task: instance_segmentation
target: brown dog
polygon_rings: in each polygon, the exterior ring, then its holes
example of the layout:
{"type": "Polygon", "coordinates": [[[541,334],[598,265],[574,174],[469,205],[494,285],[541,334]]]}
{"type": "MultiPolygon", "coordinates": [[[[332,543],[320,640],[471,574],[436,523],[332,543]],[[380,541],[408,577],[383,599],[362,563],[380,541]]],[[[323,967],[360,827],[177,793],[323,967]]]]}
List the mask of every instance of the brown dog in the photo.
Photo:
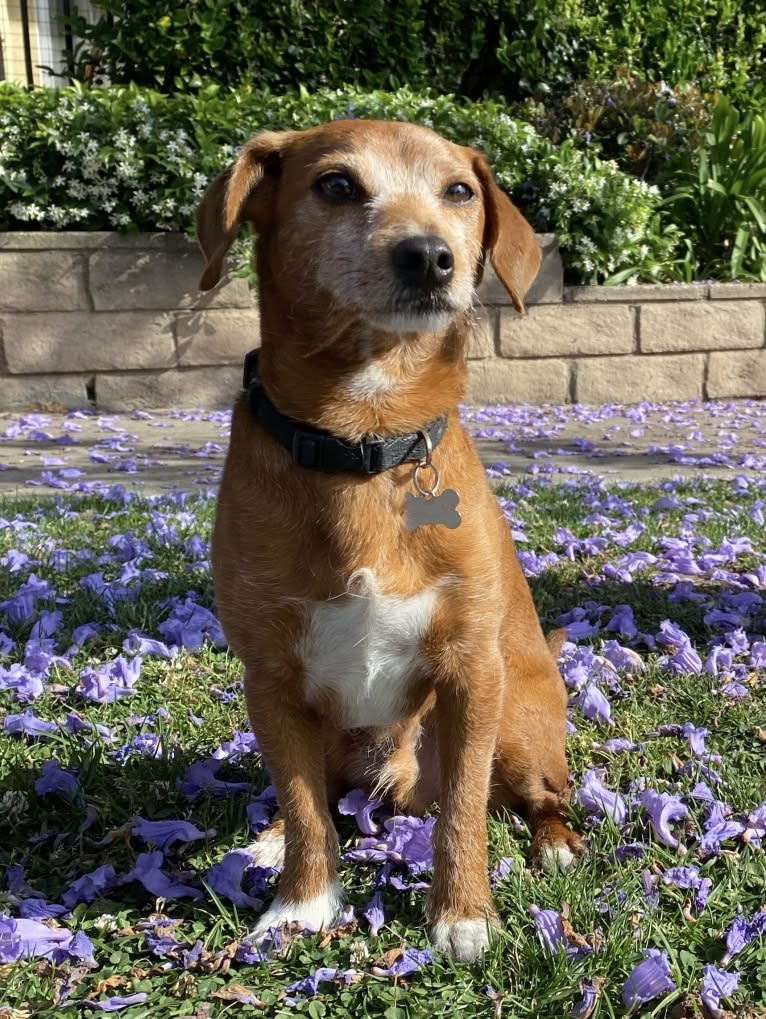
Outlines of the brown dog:
{"type": "Polygon", "coordinates": [[[198,215],[199,239],[209,261],[200,286],[210,289],[221,276],[223,258],[243,220],[256,230],[262,345],[257,370],[250,362],[247,391],[235,408],[213,539],[212,560],[218,611],[230,645],[244,663],[248,712],[276,791],[282,817],[260,841],[263,857],[285,857],[278,893],[254,934],[293,920],[317,929],[332,924],[344,902],[336,871],[337,839],[330,808],[342,791],[358,784],[386,796],[404,811],[419,812],[438,801],[433,880],[428,905],[432,941],[459,960],[473,961],[488,944],[489,928],[497,922],[487,878],[486,813],[488,805],[525,811],[534,833],[533,856],[566,866],[581,844],[559,813],[568,796],[564,752],[566,692],[542,632],[508,529],[456,410],[464,390],[466,341],[474,322],[475,291],[487,255],[518,311],[541,257],[529,226],[496,185],[482,156],[413,124],[344,120],[302,132],[262,133],[244,146],[235,163],[208,188],[198,215]]]}

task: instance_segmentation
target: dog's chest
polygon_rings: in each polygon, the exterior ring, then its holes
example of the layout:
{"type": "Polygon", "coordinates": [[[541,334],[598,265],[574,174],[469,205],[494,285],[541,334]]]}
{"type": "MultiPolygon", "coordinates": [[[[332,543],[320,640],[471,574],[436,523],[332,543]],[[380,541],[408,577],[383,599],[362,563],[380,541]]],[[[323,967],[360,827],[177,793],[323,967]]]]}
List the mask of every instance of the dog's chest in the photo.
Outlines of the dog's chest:
{"type": "Polygon", "coordinates": [[[307,604],[307,626],[298,648],[304,667],[308,703],[319,701],[323,693],[331,693],[337,698],[345,726],[351,728],[387,725],[400,720],[408,682],[422,667],[420,643],[430,624],[437,598],[436,587],[430,587],[411,597],[399,597],[383,594],[372,570],[362,569],[353,574],[345,593],[338,598],[307,604]]]}

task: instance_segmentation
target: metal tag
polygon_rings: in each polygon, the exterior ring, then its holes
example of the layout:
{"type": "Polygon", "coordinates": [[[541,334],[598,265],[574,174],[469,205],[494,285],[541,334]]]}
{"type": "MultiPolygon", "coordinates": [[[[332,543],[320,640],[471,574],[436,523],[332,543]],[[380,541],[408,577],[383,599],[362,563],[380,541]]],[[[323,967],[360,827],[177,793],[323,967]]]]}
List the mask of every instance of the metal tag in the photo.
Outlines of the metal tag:
{"type": "Polygon", "coordinates": [[[410,493],[405,493],[405,526],[408,531],[413,531],[418,527],[424,525],[443,525],[450,529],[456,529],[461,524],[461,517],[457,509],[460,497],[454,489],[447,489],[438,495],[414,495],[410,493]]]}

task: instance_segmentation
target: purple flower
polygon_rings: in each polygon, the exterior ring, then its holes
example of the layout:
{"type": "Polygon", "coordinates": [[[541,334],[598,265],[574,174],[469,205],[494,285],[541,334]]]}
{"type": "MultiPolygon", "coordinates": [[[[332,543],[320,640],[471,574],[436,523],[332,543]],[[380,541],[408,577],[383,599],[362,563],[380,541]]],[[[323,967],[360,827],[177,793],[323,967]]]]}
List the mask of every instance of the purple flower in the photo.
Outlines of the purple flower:
{"type": "Polygon", "coordinates": [[[651,789],[646,789],[639,796],[639,802],[644,810],[648,814],[657,839],[663,844],[671,848],[679,848],[679,843],[672,833],[670,827],[670,822],[685,819],[688,815],[688,811],[685,806],[677,797],[651,789]]]}
{"type": "Polygon", "coordinates": [[[424,819],[397,815],[384,821],[382,835],[363,838],[358,840],[355,848],[344,854],[344,859],[365,862],[384,863],[388,862],[404,864],[411,875],[433,870],[432,833],[436,818],[430,817],[424,819]]]}
{"type": "Polygon", "coordinates": [[[133,820],[132,834],[140,838],[164,852],[170,846],[179,841],[186,842],[213,837],[216,833],[215,828],[204,832],[190,822],[181,820],[165,820],[155,821],[147,820],[137,815],[133,820]]]}
{"type": "Polygon", "coordinates": [[[579,707],[587,719],[594,721],[600,721],[610,725],[614,724],[611,715],[611,707],[609,701],[597,685],[593,682],[589,682],[584,689],[573,697],[571,703],[579,707]]]}
{"type": "Polygon", "coordinates": [[[588,768],[577,791],[577,798],[584,808],[591,814],[597,817],[608,817],[618,825],[624,824],[627,810],[624,798],[619,793],[607,789],[600,780],[598,771],[588,768]]]}
{"type": "Polygon", "coordinates": [[[581,997],[579,1001],[575,1003],[570,1013],[571,1019],[589,1019],[595,1009],[597,1003],[600,996],[603,982],[600,978],[595,977],[593,978],[586,978],[580,982],[580,989],[581,997]]]}
{"type": "Polygon", "coordinates": [[[704,823],[704,833],[699,842],[700,851],[703,856],[716,855],[721,852],[721,843],[727,840],[737,838],[745,832],[745,826],[739,822],[727,818],[732,809],[726,804],[718,800],[713,800],[709,806],[704,823]]]}
{"type": "Polygon", "coordinates": [[[678,888],[692,890],[695,895],[694,902],[697,910],[701,910],[705,904],[712,888],[712,881],[709,877],[702,878],[698,867],[694,866],[685,867],[681,866],[667,869],[661,878],[665,884],[672,885],[678,888]]]}
{"type": "Polygon", "coordinates": [[[134,686],[140,675],[142,659],[139,655],[131,659],[120,656],[113,661],[102,665],[95,669],[87,667],[81,671],[77,692],[88,699],[98,703],[112,703],[134,693],[134,686]]]}
{"type": "Polygon", "coordinates": [[[115,996],[103,999],[97,1001],[93,1000],[87,1002],[88,1007],[94,1008],[102,1011],[109,1012],[118,1011],[136,1004],[143,1004],[147,999],[149,995],[145,992],[139,992],[134,994],[126,996],[115,996]]]}
{"type": "Polygon", "coordinates": [[[49,903],[45,899],[36,897],[22,899],[17,906],[19,916],[26,919],[44,920],[64,916],[70,912],[65,906],[49,903]]]}
{"type": "Polygon", "coordinates": [[[689,636],[678,626],[669,620],[665,620],[661,623],[659,632],[656,637],[657,642],[669,648],[669,654],[658,658],[658,664],[678,674],[690,672],[698,674],[702,671],[702,662],[696,651],[692,648],[689,636]]]}
{"type": "Polygon", "coordinates": [[[23,713],[6,715],[3,721],[3,730],[9,734],[17,734],[21,733],[32,736],[43,738],[56,731],[58,727],[55,723],[45,721],[37,717],[29,707],[23,713]]]}
{"type": "Polygon", "coordinates": [[[735,918],[725,936],[726,952],[722,960],[722,965],[727,965],[734,956],[738,954],[754,939],[766,935],[766,911],[762,911],[753,915],[749,920],[741,916],[735,918]]]}
{"type": "Polygon", "coordinates": [[[514,861],[512,857],[500,857],[493,865],[490,870],[489,877],[490,885],[494,890],[511,872],[514,865],[514,861]]]}
{"type": "Polygon", "coordinates": [[[342,971],[336,968],[322,967],[307,976],[285,987],[285,996],[284,1001],[288,1006],[293,1007],[298,1003],[293,996],[297,994],[310,997],[317,994],[320,983],[325,982],[333,982],[341,978],[348,985],[356,975],[356,971],[352,970],[342,971]]]}
{"type": "Polygon", "coordinates": [[[179,882],[175,882],[164,873],[161,868],[164,858],[161,851],[140,853],[136,860],[135,867],[126,875],[122,879],[123,884],[137,879],[153,896],[165,898],[179,898],[183,897],[198,898],[203,897],[203,892],[199,889],[179,882]]]}
{"type": "Polygon", "coordinates": [[[712,965],[706,965],[703,969],[703,977],[700,994],[706,1019],[722,1019],[724,1012],[721,1008],[721,1002],[723,998],[729,999],[739,986],[739,974],[726,972],[718,969],[712,965]]]}
{"type": "Polygon", "coordinates": [[[622,992],[622,1000],[627,1008],[632,1009],[676,989],[676,985],[670,975],[670,968],[666,953],[656,949],[648,948],[644,952],[645,959],[634,968],[623,985],[622,992]]]}
{"type": "Polygon", "coordinates": [[[374,975],[382,977],[404,977],[433,962],[433,957],[431,952],[427,950],[419,950],[406,947],[390,965],[384,967],[373,965],[370,970],[374,975]]]}
{"type": "Polygon", "coordinates": [[[385,917],[382,900],[380,892],[376,892],[373,897],[363,909],[362,914],[369,924],[370,932],[371,936],[377,936],[380,928],[385,921],[385,917]]]}
{"type": "Polygon", "coordinates": [[[158,625],[158,630],[165,639],[169,646],[182,647],[192,651],[199,651],[206,639],[219,646],[223,646],[225,642],[219,623],[211,611],[199,605],[190,594],[183,603],[176,600],[170,602],[171,612],[167,619],[158,625]]]}
{"type": "Polygon", "coordinates": [[[565,929],[562,916],[556,910],[542,909],[533,904],[529,908],[534,924],[543,947],[552,955],[556,955],[559,951],[563,949],[568,960],[584,954],[588,954],[593,951],[593,947],[581,938],[572,939],[565,929]]]}
{"type": "Polygon", "coordinates": [[[16,919],[0,916],[0,963],[11,963],[23,958],[34,957],[52,958],[56,950],[65,950],[74,937],[69,930],[62,928],[54,928],[34,919],[16,919]]]}
{"type": "Polygon", "coordinates": [[[95,732],[105,742],[111,742],[114,737],[110,728],[101,724],[96,724],[83,720],[75,711],[68,711],[61,726],[61,728],[69,733],[74,734],[82,732],[95,732]]]}
{"type": "Polygon", "coordinates": [[[78,903],[83,902],[89,903],[100,897],[120,883],[113,867],[109,864],[101,866],[72,882],[60,897],[62,902],[67,909],[73,909],[78,903]]]}
{"type": "Polygon", "coordinates": [[[219,897],[228,899],[236,905],[256,909],[262,905],[262,899],[253,897],[244,891],[242,886],[247,870],[253,867],[253,856],[244,849],[228,851],[219,863],[209,868],[204,880],[219,897]]]}
{"type": "Polygon", "coordinates": [[[366,792],[361,789],[353,789],[338,801],[338,809],[341,814],[346,816],[353,815],[359,829],[363,834],[371,836],[376,834],[380,829],[380,825],[372,821],[372,813],[383,805],[383,801],[376,799],[371,800],[366,792]]]}
{"type": "Polygon", "coordinates": [[[198,761],[189,766],[181,779],[176,780],[176,788],[184,795],[193,800],[203,792],[210,796],[220,797],[239,792],[249,792],[252,784],[248,782],[235,782],[218,779],[216,776],[224,762],[211,757],[205,760],[198,761]]]}
{"type": "Polygon", "coordinates": [[[561,916],[557,911],[549,909],[541,909],[534,904],[529,907],[538,935],[543,946],[550,954],[555,955],[561,947],[566,949],[568,943],[565,935],[561,916]]]}
{"type": "Polygon", "coordinates": [[[124,651],[146,657],[150,656],[168,659],[175,657],[177,653],[177,648],[170,649],[165,643],[147,636],[135,630],[131,630],[122,645],[124,651]]]}
{"type": "Polygon", "coordinates": [[[61,768],[59,762],[53,758],[44,762],[42,766],[41,776],[35,782],[34,789],[41,796],[56,793],[70,800],[75,799],[79,793],[79,784],[76,777],[70,772],[61,768]]]}
{"type": "Polygon", "coordinates": [[[743,834],[743,841],[756,845],[761,845],[761,841],[766,837],[766,801],[747,814],[747,826],[746,830],[743,834]]]}

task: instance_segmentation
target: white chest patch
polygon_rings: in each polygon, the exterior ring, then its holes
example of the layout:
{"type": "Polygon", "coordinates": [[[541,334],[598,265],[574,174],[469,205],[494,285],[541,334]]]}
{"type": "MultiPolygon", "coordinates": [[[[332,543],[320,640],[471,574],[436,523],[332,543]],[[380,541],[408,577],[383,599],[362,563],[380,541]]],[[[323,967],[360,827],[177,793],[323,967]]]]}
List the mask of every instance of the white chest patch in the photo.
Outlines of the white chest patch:
{"type": "Polygon", "coordinates": [[[343,387],[346,394],[353,400],[358,402],[370,400],[387,395],[400,385],[398,381],[387,374],[383,367],[378,364],[371,362],[346,378],[343,387]]]}
{"type": "Polygon", "coordinates": [[[308,605],[309,622],[298,649],[304,665],[309,703],[324,691],[333,693],[340,699],[346,726],[353,728],[386,725],[400,720],[403,697],[408,681],[421,663],[420,642],[429,625],[437,599],[437,589],[431,587],[412,597],[402,598],[382,594],[372,570],[360,569],[351,576],[346,594],[325,602],[313,602],[308,605]]]}

